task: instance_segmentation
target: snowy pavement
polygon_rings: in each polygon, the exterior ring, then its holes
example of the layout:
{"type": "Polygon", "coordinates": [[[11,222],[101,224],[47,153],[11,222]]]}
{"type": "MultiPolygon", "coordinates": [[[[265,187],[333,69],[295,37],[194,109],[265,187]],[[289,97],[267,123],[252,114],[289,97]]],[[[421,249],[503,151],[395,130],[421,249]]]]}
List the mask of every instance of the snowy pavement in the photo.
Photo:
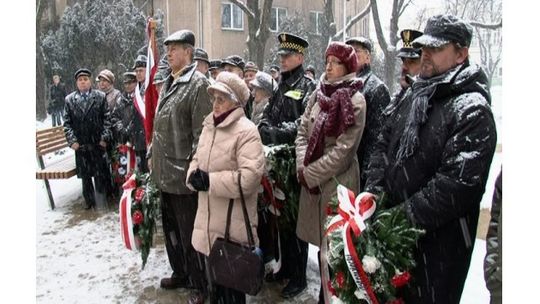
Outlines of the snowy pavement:
{"type": "MultiPolygon", "coordinates": [[[[119,229],[119,219],[115,206],[95,211],[87,211],[83,209],[80,180],[74,177],[67,180],[51,180],[50,185],[55,199],[56,209],[50,210],[44,185],[40,179],[35,181],[36,191],[36,303],[185,303],[189,291],[181,289],[171,291],[159,288],[160,279],[170,274],[170,268],[162,239],[158,236],[155,246],[151,250],[146,267],[142,271],[140,253],[124,249],[119,229]]],[[[248,297],[248,303],[317,303],[320,281],[318,277],[317,255],[315,247],[310,246],[308,266],[308,289],[293,300],[285,301],[278,296],[282,286],[276,283],[266,284],[257,297],[248,297]]],[[[461,304],[478,304],[489,303],[489,295],[483,279],[483,259],[485,255],[485,241],[477,238],[461,304]]],[[[497,153],[493,162],[487,187],[481,206],[490,208],[494,179],[499,170],[502,160],[501,153],[497,153]]]]}

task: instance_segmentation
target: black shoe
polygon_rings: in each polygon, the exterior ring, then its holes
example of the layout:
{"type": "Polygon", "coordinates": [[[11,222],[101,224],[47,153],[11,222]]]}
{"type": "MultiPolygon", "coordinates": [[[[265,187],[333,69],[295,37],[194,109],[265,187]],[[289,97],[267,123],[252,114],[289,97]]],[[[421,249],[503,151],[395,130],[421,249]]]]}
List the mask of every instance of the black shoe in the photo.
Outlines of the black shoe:
{"type": "Polygon", "coordinates": [[[294,297],[299,294],[306,289],[307,285],[306,281],[300,284],[297,284],[299,283],[292,280],[282,289],[281,293],[281,297],[286,298],[290,298],[294,297]]]}
{"type": "Polygon", "coordinates": [[[87,205],[83,208],[86,210],[90,210],[89,209],[95,208],[95,203],[92,203],[87,205]]]}
{"type": "Polygon", "coordinates": [[[162,280],[160,282],[160,287],[164,289],[189,288],[191,288],[191,286],[188,281],[188,280],[182,278],[176,277],[172,276],[174,277],[160,279],[162,280]]]}

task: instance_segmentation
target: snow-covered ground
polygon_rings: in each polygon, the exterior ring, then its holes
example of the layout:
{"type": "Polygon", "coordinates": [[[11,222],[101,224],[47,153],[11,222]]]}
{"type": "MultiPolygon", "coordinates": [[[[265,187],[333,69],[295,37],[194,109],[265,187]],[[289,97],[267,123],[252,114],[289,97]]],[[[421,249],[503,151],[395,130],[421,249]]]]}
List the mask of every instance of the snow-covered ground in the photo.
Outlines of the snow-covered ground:
{"type": "MultiPolygon", "coordinates": [[[[74,177],[67,180],[51,180],[50,184],[57,208],[50,211],[44,185],[41,180],[36,180],[36,301],[42,303],[183,303],[189,293],[182,289],[172,291],[159,289],[159,280],[171,273],[163,243],[159,241],[151,251],[145,269],[141,271],[141,261],[139,253],[130,251],[123,247],[119,229],[118,214],[114,207],[88,211],[83,209],[80,180],[74,177]]],[[[281,286],[277,284],[267,284],[258,296],[249,298],[247,303],[317,303],[319,286],[316,248],[310,246],[308,269],[308,290],[292,301],[283,301],[278,295],[281,286]]],[[[473,256],[461,303],[466,304],[478,304],[489,303],[489,294],[485,286],[483,275],[483,259],[485,255],[485,240],[477,239],[475,245],[473,256]]],[[[502,153],[496,153],[491,168],[485,194],[481,204],[483,208],[490,208],[494,181],[501,167],[502,153]]],[[[500,86],[491,91],[500,97],[494,96],[493,108],[499,130],[502,122],[500,95],[500,86]]],[[[36,122],[36,128],[50,127],[50,118],[42,122],[36,122]]],[[[45,161],[54,161],[67,155],[67,154],[52,157],[45,161]]],[[[503,141],[499,132],[499,143],[503,141]]],[[[73,153],[67,149],[65,153],[73,153]]]]}

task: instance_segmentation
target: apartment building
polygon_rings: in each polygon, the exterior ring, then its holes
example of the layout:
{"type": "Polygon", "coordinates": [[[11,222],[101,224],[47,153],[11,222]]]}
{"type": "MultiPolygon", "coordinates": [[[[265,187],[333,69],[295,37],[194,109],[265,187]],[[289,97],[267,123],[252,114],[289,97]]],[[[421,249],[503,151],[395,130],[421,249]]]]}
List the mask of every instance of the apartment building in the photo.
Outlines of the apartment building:
{"type": "MultiPolygon", "coordinates": [[[[211,58],[223,58],[232,54],[243,55],[247,48],[246,41],[248,34],[248,19],[241,9],[229,1],[203,0],[134,0],[135,4],[148,14],[153,11],[161,10],[164,14],[163,24],[167,35],[181,29],[190,29],[195,33],[197,46],[205,48],[211,58]]],[[[324,14],[324,0],[274,0],[271,19],[271,30],[277,34],[280,30],[280,23],[289,15],[293,15],[295,11],[303,15],[306,25],[316,33],[320,33],[320,29],[324,26],[321,19],[324,14]]],[[[343,20],[348,21],[367,6],[370,0],[335,0],[333,12],[338,31],[343,27],[343,20]]],[[[347,32],[347,36],[369,35],[369,14],[347,32]]],[[[56,15],[61,16],[66,6],[73,5],[77,0],[55,0],[56,15]]],[[[269,38],[265,52],[271,48],[275,39],[269,38]]]]}

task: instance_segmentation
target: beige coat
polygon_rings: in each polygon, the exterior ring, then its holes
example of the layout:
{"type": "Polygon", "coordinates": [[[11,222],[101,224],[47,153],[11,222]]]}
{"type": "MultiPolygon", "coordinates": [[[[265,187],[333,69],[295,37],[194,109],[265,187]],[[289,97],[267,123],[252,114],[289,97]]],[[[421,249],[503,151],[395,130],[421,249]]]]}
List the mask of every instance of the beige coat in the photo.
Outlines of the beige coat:
{"type": "MultiPolygon", "coordinates": [[[[356,151],[361,139],[365,123],[366,107],[365,99],[361,93],[357,92],[352,98],[354,113],[356,118],[355,124],[347,129],[344,133],[337,137],[325,137],[324,141],[325,145],[323,156],[304,168],[304,176],[309,188],[320,187],[321,195],[310,194],[304,186],[301,190],[296,234],[299,238],[316,246],[320,246],[326,220],[326,205],[336,194],[336,180],[356,193],[359,188],[359,168],[356,151]]],[[[316,99],[318,88],[310,98],[306,109],[301,119],[296,141],[297,169],[303,168],[304,157],[307,149],[309,139],[311,135],[320,110],[319,104],[316,99]]],[[[349,74],[336,81],[350,80],[354,78],[354,74],[349,74]]],[[[321,83],[326,82],[323,75],[321,83]]]]}
{"type": "Polygon", "coordinates": [[[264,170],[265,161],[262,143],[256,126],[245,117],[243,108],[237,108],[222,122],[215,128],[213,114],[208,115],[205,119],[197,150],[189,167],[187,177],[198,168],[209,173],[209,191],[199,191],[198,196],[198,206],[192,238],[192,243],[195,249],[207,256],[216,238],[223,237],[225,232],[227,211],[230,199],[234,198],[234,205],[231,220],[230,234],[232,241],[248,244],[247,234],[244,222],[237,179],[239,173],[241,173],[241,181],[251,227],[257,245],[258,244],[257,229],[257,193],[264,170]]]}

